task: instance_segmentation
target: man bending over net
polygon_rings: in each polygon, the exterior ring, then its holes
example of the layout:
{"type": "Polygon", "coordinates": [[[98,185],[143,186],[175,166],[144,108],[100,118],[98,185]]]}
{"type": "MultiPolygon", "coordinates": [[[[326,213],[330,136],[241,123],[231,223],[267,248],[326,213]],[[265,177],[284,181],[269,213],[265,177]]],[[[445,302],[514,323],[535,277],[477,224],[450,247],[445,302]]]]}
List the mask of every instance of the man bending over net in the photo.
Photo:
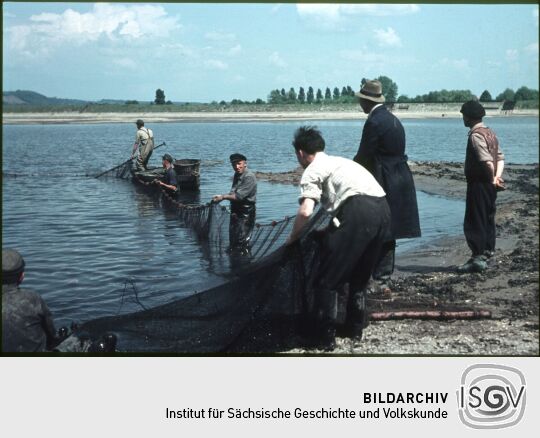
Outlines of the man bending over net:
{"type": "Polygon", "coordinates": [[[298,129],[295,133],[293,143],[298,161],[304,169],[300,184],[301,188],[300,203],[291,234],[286,243],[291,244],[298,239],[313,212],[315,204],[319,202],[332,218],[328,227],[321,232],[319,238],[319,247],[321,263],[314,284],[314,307],[310,315],[314,325],[314,347],[332,351],[335,347],[335,340],[337,309],[337,292],[345,283],[349,283],[349,298],[345,325],[348,335],[359,340],[366,323],[365,291],[383,242],[389,233],[390,213],[384,191],[371,174],[365,168],[351,160],[324,153],[325,142],[320,132],[314,127],[305,126],[298,129]]]}

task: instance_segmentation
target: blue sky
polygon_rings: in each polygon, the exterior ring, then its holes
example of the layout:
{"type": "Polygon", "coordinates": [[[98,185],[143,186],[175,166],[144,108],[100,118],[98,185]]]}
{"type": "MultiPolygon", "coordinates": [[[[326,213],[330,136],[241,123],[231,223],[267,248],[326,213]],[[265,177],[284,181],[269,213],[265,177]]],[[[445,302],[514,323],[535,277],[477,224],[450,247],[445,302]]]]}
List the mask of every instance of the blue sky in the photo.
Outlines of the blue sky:
{"type": "Polygon", "coordinates": [[[157,88],[164,89],[167,100],[208,102],[238,98],[244,100],[265,99],[272,89],[308,87],[321,88],[349,85],[358,90],[361,79],[387,75],[397,83],[400,94],[412,96],[442,89],[469,89],[478,96],[486,88],[494,97],[508,87],[515,89],[523,85],[538,89],[539,72],[538,37],[538,4],[507,5],[347,4],[207,4],[135,3],[5,3],[3,7],[3,91],[25,89],[56,97],[98,100],[103,98],[153,100],[157,88]]]}

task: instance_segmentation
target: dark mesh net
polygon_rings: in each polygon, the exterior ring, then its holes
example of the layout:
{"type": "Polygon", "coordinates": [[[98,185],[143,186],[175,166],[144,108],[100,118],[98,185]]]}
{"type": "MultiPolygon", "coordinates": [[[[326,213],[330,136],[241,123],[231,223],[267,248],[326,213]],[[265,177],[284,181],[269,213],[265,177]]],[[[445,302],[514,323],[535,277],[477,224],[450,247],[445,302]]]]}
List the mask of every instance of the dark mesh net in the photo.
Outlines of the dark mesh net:
{"type": "MultiPolygon", "coordinates": [[[[293,217],[266,225],[256,225],[253,231],[248,252],[237,254],[229,250],[229,223],[231,216],[229,209],[217,204],[197,205],[186,203],[162,190],[163,195],[176,211],[181,225],[189,229],[202,247],[203,257],[208,259],[211,271],[224,276],[226,282],[214,288],[155,307],[128,314],[100,318],[83,323],[78,329],[78,334],[97,339],[110,331],[118,337],[118,349],[122,351],[209,353],[228,351],[251,352],[280,350],[297,342],[299,337],[299,324],[312,305],[310,282],[317,264],[315,247],[317,243],[309,236],[311,231],[326,225],[327,216],[322,210],[315,214],[299,243],[285,247],[284,243],[291,231],[293,217]]],[[[151,182],[153,178],[141,178],[130,171],[130,162],[114,170],[113,175],[120,178],[133,178],[144,187],[159,189],[151,182]]]]}

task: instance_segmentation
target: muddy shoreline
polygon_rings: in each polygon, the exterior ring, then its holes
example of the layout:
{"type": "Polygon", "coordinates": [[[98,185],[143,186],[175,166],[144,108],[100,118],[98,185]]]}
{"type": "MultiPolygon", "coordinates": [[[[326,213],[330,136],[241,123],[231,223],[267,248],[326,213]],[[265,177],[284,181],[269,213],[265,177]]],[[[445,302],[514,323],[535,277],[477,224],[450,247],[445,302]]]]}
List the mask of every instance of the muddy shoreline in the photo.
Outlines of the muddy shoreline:
{"type": "MultiPolygon", "coordinates": [[[[417,320],[409,319],[371,322],[361,342],[354,342],[347,338],[337,338],[337,347],[331,354],[384,355],[482,355],[539,356],[539,275],[538,198],[539,180],[538,165],[509,165],[505,167],[504,178],[509,189],[499,193],[497,204],[497,252],[490,261],[488,270],[480,274],[457,274],[456,267],[467,260],[470,253],[463,235],[442,237],[427,247],[402,254],[396,258],[396,269],[390,284],[393,293],[389,296],[370,295],[368,302],[370,311],[463,309],[491,311],[491,318],[471,320],[417,320]]],[[[442,162],[410,162],[417,190],[450,198],[464,198],[466,187],[462,163],[442,162]]],[[[296,169],[289,172],[275,174],[257,173],[259,179],[275,183],[298,184],[302,170],[296,169]]],[[[293,354],[320,353],[316,350],[293,349],[288,352],[293,354]]]]}

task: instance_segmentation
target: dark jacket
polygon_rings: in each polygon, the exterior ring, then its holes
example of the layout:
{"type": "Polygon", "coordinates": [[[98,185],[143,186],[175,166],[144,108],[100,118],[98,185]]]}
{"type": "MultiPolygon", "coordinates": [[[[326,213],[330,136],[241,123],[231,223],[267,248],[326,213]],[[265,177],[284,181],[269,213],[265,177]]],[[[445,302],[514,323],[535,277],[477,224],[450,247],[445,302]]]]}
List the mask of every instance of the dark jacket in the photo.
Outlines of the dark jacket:
{"type": "Polygon", "coordinates": [[[52,348],[55,341],[55,330],[50,311],[40,295],[28,289],[19,288],[14,284],[2,284],[2,352],[43,352],[52,348]]]}
{"type": "Polygon", "coordinates": [[[393,239],[418,237],[421,235],[415,186],[405,153],[405,131],[400,121],[383,106],[375,109],[368,117],[364,125],[359,149],[354,160],[370,171],[385,190],[392,217],[392,227],[393,239]]]}

